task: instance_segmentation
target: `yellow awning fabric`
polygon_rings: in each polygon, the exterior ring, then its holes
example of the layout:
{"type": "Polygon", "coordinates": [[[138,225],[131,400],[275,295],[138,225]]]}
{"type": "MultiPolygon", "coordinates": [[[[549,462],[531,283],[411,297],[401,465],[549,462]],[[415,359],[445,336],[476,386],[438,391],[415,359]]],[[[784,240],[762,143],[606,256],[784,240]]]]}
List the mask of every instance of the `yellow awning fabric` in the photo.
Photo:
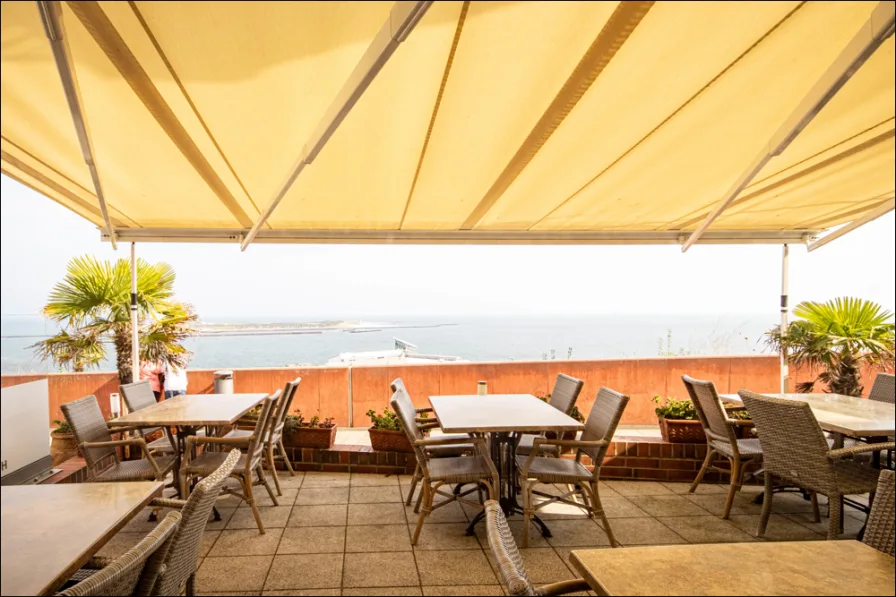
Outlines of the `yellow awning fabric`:
{"type": "MultiPolygon", "coordinates": [[[[879,2],[758,2],[456,2],[435,2],[397,48],[314,160],[305,167],[261,228],[256,242],[676,242],[698,227],[870,17],[879,2]]],[[[62,2],[60,19],[89,141],[114,233],[123,240],[240,241],[272,201],[353,70],[390,17],[393,2],[102,2],[62,2]]],[[[891,35],[779,157],[774,157],[711,226],[703,242],[788,242],[859,218],[894,198],[896,59],[891,35]]],[[[2,171],[104,229],[105,223],[38,7],[34,2],[3,1],[2,6],[2,171]]]]}

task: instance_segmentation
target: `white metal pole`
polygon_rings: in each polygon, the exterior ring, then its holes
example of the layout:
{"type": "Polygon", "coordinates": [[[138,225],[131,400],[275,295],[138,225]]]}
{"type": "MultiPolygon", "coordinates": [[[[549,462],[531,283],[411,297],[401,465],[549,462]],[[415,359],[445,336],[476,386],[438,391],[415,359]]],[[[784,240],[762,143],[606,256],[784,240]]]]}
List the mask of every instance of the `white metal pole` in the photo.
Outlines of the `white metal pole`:
{"type": "MultiPolygon", "coordinates": [[[[140,363],[139,350],[138,327],[137,278],[135,247],[136,243],[132,242],[130,254],[131,282],[130,304],[131,314],[132,370],[132,382],[139,381],[140,363]]],[[[123,412],[127,409],[123,406],[123,412]]]]}
{"type": "MultiPolygon", "coordinates": [[[[788,306],[789,266],[789,246],[784,243],[782,257],[782,275],[781,298],[781,332],[786,334],[788,323],[788,306]]],[[[786,393],[789,379],[789,369],[785,354],[785,350],[782,349],[780,357],[780,379],[781,377],[780,389],[781,393],[786,393]]]]}

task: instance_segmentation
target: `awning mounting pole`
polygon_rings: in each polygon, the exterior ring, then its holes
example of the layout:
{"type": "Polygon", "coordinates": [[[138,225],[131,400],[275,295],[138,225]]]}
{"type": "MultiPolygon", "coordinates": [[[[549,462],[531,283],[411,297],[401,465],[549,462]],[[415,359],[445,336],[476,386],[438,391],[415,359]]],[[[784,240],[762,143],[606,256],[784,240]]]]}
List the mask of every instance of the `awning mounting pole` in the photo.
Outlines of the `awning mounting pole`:
{"type": "MultiPolygon", "coordinates": [[[[789,303],[789,246],[784,243],[782,255],[782,274],[781,297],[780,309],[781,315],[781,334],[786,333],[788,324],[789,303]]],[[[780,356],[780,391],[782,394],[787,392],[789,379],[789,368],[786,357],[786,350],[782,348],[780,356]]]]}
{"type": "Polygon", "coordinates": [[[878,4],[869,18],[782,125],[770,139],[768,143],[747,169],[735,182],[700,225],[689,237],[681,249],[686,252],[750,183],[771,159],[781,154],[888,37],[893,35],[896,6],[892,0],[885,0],[878,4]]]}
{"type": "Polygon", "coordinates": [[[136,243],[131,242],[130,260],[131,282],[130,302],[132,366],[132,382],[139,382],[140,368],[139,339],[138,330],[139,320],[137,296],[137,267],[135,251],[136,243]]]}

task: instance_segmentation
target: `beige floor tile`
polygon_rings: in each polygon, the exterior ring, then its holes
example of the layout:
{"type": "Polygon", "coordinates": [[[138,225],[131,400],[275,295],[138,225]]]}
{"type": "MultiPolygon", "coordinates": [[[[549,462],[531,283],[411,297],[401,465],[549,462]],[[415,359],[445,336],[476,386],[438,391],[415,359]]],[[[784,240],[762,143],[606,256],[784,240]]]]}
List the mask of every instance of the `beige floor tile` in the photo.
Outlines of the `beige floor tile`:
{"type": "MultiPolygon", "coordinates": [[[[822,536],[809,528],[776,514],[771,514],[764,539],[772,541],[789,541],[793,540],[800,541],[819,540],[822,536]]],[[[741,530],[756,538],[760,515],[738,515],[730,517],[730,522],[741,530]]]]}
{"type": "Polygon", "coordinates": [[[269,528],[263,536],[256,529],[236,530],[223,530],[208,555],[212,557],[234,557],[272,555],[276,554],[283,528],[269,528]]]}
{"type": "Polygon", "coordinates": [[[419,586],[409,586],[407,587],[392,587],[370,588],[348,588],[343,590],[342,595],[345,596],[418,596],[422,595],[421,590],[419,586]]]}
{"type": "Polygon", "coordinates": [[[690,543],[726,543],[755,541],[753,537],[739,529],[733,524],[716,516],[690,516],[686,517],[662,517],[657,519],[690,543]]]}
{"type": "Polygon", "coordinates": [[[398,478],[399,484],[403,487],[408,486],[411,484],[413,477],[412,475],[397,475],[397,480],[398,478]]]}
{"type": "Polygon", "coordinates": [[[221,520],[216,522],[211,515],[206,524],[206,530],[223,530],[229,522],[233,515],[237,509],[232,507],[228,508],[222,507],[217,507],[221,520]]]}
{"type": "Polygon", "coordinates": [[[344,504],[340,505],[322,505],[294,506],[287,523],[287,527],[345,526],[347,519],[348,506],[344,504]]]}
{"type": "Polygon", "coordinates": [[[551,546],[570,546],[585,547],[609,545],[609,539],[602,529],[592,520],[587,518],[580,520],[552,520],[547,524],[553,536],[546,539],[551,546]]]}
{"type": "Polygon", "coordinates": [[[121,530],[122,533],[141,533],[145,535],[153,530],[157,526],[158,522],[164,518],[166,512],[171,510],[163,509],[159,514],[156,521],[148,521],[152,510],[147,507],[133,517],[121,530]]]}
{"type": "Polygon", "coordinates": [[[113,558],[117,558],[135,546],[146,537],[147,533],[133,532],[120,532],[115,535],[97,552],[97,556],[113,558]]]}
{"type": "Polygon", "coordinates": [[[282,488],[300,488],[304,479],[305,473],[296,470],[292,476],[288,471],[282,470],[278,470],[279,480],[282,488]]]}
{"type": "Polygon", "coordinates": [[[196,594],[203,596],[256,596],[264,594],[259,591],[229,591],[227,592],[200,592],[196,594]]]}
{"type": "MultiPolygon", "coordinates": [[[[723,515],[727,496],[721,495],[686,495],[685,498],[705,510],[709,513],[719,517],[723,515]]],[[[732,507],[730,515],[754,515],[761,513],[761,506],[752,503],[752,496],[736,495],[732,507]]]]}
{"type": "Polygon", "coordinates": [[[478,595],[487,596],[501,596],[506,594],[500,585],[471,585],[469,586],[431,586],[423,587],[423,595],[430,596],[474,596],[478,595]]]}
{"type": "Polygon", "coordinates": [[[304,487],[300,490],[294,505],[323,505],[344,504],[348,503],[349,487],[304,487]]]}
{"type": "Polygon", "coordinates": [[[408,529],[406,525],[359,525],[346,527],[346,544],[345,549],[346,553],[412,551],[408,529]]]}
{"type": "Polygon", "coordinates": [[[264,585],[264,590],[340,588],[343,569],[343,554],[303,554],[301,555],[278,555],[274,557],[267,579],[264,585]]]}
{"type": "MultiPolygon", "coordinates": [[[[288,506],[281,506],[277,507],[259,507],[259,513],[265,529],[285,527],[291,512],[292,508],[288,506]]],[[[237,508],[227,524],[226,528],[229,530],[240,529],[257,529],[257,523],[251,508],[237,508]]]]}
{"type": "Polygon", "coordinates": [[[621,497],[601,497],[601,503],[607,518],[611,519],[618,518],[644,517],[650,515],[628,499],[621,497]]]}
{"type": "MultiPolygon", "coordinates": [[[[550,547],[547,539],[543,537],[538,525],[532,524],[529,529],[529,542],[528,544],[530,548],[546,548],[550,547]]],[[[513,520],[508,523],[515,541],[520,548],[523,544],[523,533],[526,526],[522,520],[513,520]]],[[[489,551],[486,526],[484,522],[476,525],[475,530],[477,538],[485,551],[489,551]]],[[[554,523],[548,523],[549,526],[554,523]]]]}
{"type": "Polygon", "coordinates": [[[672,495],[673,492],[660,483],[656,482],[638,481],[607,481],[606,484],[610,489],[625,497],[649,495],[672,495]]]}
{"type": "MultiPolygon", "coordinates": [[[[427,521],[423,525],[418,541],[415,547],[416,550],[444,550],[467,549],[483,549],[476,536],[466,536],[467,523],[431,523],[427,521]]],[[[409,524],[408,529],[410,533],[414,532],[416,524],[409,524]]]]}
{"type": "Polygon", "coordinates": [[[337,597],[342,594],[340,589],[332,588],[334,589],[305,589],[299,590],[295,589],[289,590],[279,590],[265,591],[261,592],[261,596],[311,596],[328,597],[333,596],[337,597]]]}
{"type": "MultiPolygon", "coordinates": [[[[282,496],[276,495],[276,489],[271,481],[272,487],[279,506],[292,506],[298,493],[298,488],[282,488],[282,496]]],[[[267,492],[262,488],[256,488],[261,490],[255,492],[256,503],[261,507],[268,507],[273,506],[273,502],[267,492]]],[[[249,507],[248,502],[242,501],[237,506],[243,508],[249,507]]]]}
{"type": "Polygon", "coordinates": [[[664,516],[706,516],[708,512],[685,498],[677,495],[659,495],[655,496],[633,496],[628,498],[633,504],[653,517],[664,516]]]}
{"type": "Polygon", "coordinates": [[[399,484],[398,476],[394,475],[366,474],[356,473],[352,473],[350,483],[352,487],[392,486],[399,484]]]}
{"type": "MultiPolygon", "coordinates": [[[[456,522],[466,522],[468,519],[460,503],[456,502],[452,502],[432,511],[427,518],[427,522],[437,522],[441,523],[456,522]]],[[[406,506],[405,511],[409,521],[416,521],[418,514],[413,513],[414,507],[414,501],[410,506],[406,506]]]]}
{"type": "Polygon", "coordinates": [[[418,587],[420,583],[413,554],[408,552],[382,552],[378,553],[345,553],[345,566],[343,578],[343,588],[362,587],[390,587],[411,586],[418,587]]]}
{"type": "Polygon", "coordinates": [[[305,472],[301,488],[327,488],[348,487],[350,484],[350,474],[346,473],[329,473],[305,472]]]}
{"type": "MultiPolygon", "coordinates": [[[[782,517],[798,523],[826,538],[829,527],[829,520],[826,507],[821,509],[822,521],[819,523],[814,523],[812,513],[787,513],[781,514],[782,517]]],[[[855,538],[863,526],[864,522],[852,516],[848,515],[844,519],[844,533],[838,537],[842,539],[848,539],[855,538]]],[[[770,518],[768,531],[770,534],[773,521],[770,518]]]]}
{"type": "Polygon", "coordinates": [[[343,553],[345,546],[345,527],[292,527],[284,530],[276,554],[306,554],[343,553]]]}
{"type": "Polygon", "coordinates": [[[222,531],[205,531],[201,540],[199,557],[202,558],[208,556],[211,549],[220,535],[222,531]]]}
{"type": "MultiPolygon", "coordinates": [[[[582,576],[575,568],[572,563],[569,556],[572,551],[583,549],[576,547],[569,548],[563,547],[554,548],[554,549],[560,559],[570,572],[573,578],[578,578],[582,576]]],[[[604,546],[598,549],[613,549],[610,546],[604,546]]],[[[599,548],[583,548],[585,549],[597,549],[599,548]]]]}
{"type": "Polygon", "coordinates": [[[686,543],[684,539],[652,517],[645,518],[624,518],[610,520],[610,526],[618,542],[625,546],[677,544],[686,543]]]}
{"type": "Polygon", "coordinates": [[[393,485],[381,486],[355,486],[351,487],[349,503],[354,504],[381,503],[393,503],[402,502],[401,493],[397,484],[393,485]]]}
{"type": "MultiPolygon", "coordinates": [[[[774,494],[772,505],[772,509],[773,513],[797,513],[812,512],[812,508],[811,501],[803,498],[801,494],[787,493],[774,494]]],[[[818,496],[822,514],[826,512],[826,506],[827,500],[822,496],[818,496]]]]}
{"type": "Polygon", "coordinates": [[[376,525],[387,524],[407,524],[408,521],[405,515],[404,506],[399,503],[390,503],[388,504],[350,504],[348,510],[348,525],[359,525],[372,524],[376,525]]]}
{"type": "Polygon", "coordinates": [[[483,551],[479,550],[457,550],[453,551],[418,551],[415,555],[422,585],[494,585],[498,581],[483,551]]]}
{"type": "MultiPolygon", "coordinates": [[[[528,549],[519,549],[528,575],[534,584],[541,585],[574,578],[572,573],[553,548],[532,548],[528,549]]],[[[501,574],[494,556],[489,552],[487,552],[488,559],[499,579],[501,579],[501,574]]]]}
{"type": "MultiPolygon", "coordinates": [[[[702,482],[696,489],[694,493],[697,494],[726,494],[728,488],[727,484],[721,484],[702,482]]],[[[660,484],[676,494],[688,494],[690,489],[691,483],[666,483],[664,482],[660,484]]]]}
{"type": "Polygon", "coordinates": [[[197,571],[196,582],[198,592],[225,592],[230,593],[236,591],[259,591],[263,588],[267,574],[274,556],[247,556],[245,557],[208,557],[203,560],[197,571]]]}
{"type": "Polygon", "coordinates": [[[228,494],[218,498],[215,505],[219,508],[225,507],[228,508],[235,508],[241,505],[243,502],[242,498],[232,494],[228,494]]]}

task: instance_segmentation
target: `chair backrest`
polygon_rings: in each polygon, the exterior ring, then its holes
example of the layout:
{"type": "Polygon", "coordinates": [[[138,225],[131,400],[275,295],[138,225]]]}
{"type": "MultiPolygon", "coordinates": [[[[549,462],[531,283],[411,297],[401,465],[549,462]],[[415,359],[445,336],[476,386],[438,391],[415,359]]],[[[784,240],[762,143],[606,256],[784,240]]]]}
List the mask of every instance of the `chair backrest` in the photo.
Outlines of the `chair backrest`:
{"type": "Polygon", "coordinates": [[[557,377],[551,393],[549,404],[565,414],[569,415],[575,405],[577,399],[582,389],[584,382],[576,378],[560,373],[557,377]]]}
{"type": "Polygon", "coordinates": [[[182,520],[173,537],[164,562],[164,568],[151,586],[142,586],[138,594],[153,595],[181,595],[190,576],[197,571],[201,542],[209,517],[226,480],[232,472],[241,454],[238,449],[234,449],[216,471],[199,482],[192,491],[189,498],[181,511],[182,520]]]}
{"type": "Polygon", "coordinates": [[[720,398],[712,382],[695,379],[683,374],[682,379],[708,440],[716,440],[723,441],[736,446],[736,436],[732,427],[728,422],[728,417],[724,409],[720,398]]]}
{"type": "Polygon", "coordinates": [[[393,393],[400,390],[404,391],[406,395],[410,398],[409,392],[407,391],[406,387],[401,378],[397,378],[391,382],[390,386],[393,393]]]}
{"type": "Polygon", "coordinates": [[[896,501],[893,500],[896,493],[896,472],[889,470],[883,470],[880,474],[877,488],[863,536],[863,542],[872,547],[891,556],[896,555],[896,521],[896,501]]]}
{"type": "Polygon", "coordinates": [[[488,543],[505,584],[509,595],[536,595],[536,590],[526,571],[521,555],[514,540],[511,530],[499,503],[494,500],[487,500],[484,505],[488,543]]]}
{"type": "Polygon", "coordinates": [[[161,561],[165,558],[173,536],[181,519],[180,512],[171,512],[143,539],[135,546],[106,566],[84,580],[57,595],[74,596],[129,595],[135,594],[138,583],[154,583],[159,571],[161,561]]]}
{"type": "MultiPolygon", "coordinates": [[[[72,431],[74,437],[79,446],[86,443],[111,442],[112,437],[95,396],[91,395],[64,404],[60,407],[72,431]]],[[[95,473],[101,462],[110,457],[118,458],[114,447],[86,448],[81,447],[80,451],[92,473],[95,473]]]]}
{"type": "Polygon", "coordinates": [[[786,400],[765,396],[746,390],[739,390],[739,394],[753,420],[763,452],[763,465],[767,474],[773,474],[807,489],[828,491],[837,484],[827,454],[830,449],[825,436],[808,404],[800,401],[786,400]]]}
{"type": "Polygon", "coordinates": [[[896,377],[892,374],[882,373],[878,373],[875,380],[869,395],[869,399],[872,400],[892,404],[896,403],[896,377]]]}
{"type": "Polygon", "coordinates": [[[419,464],[425,471],[426,463],[426,456],[425,451],[414,445],[416,441],[424,439],[424,434],[420,429],[416,421],[416,411],[410,398],[403,389],[399,389],[394,392],[390,402],[392,409],[398,416],[401,422],[402,429],[413,447],[419,464]]]}
{"type": "Polygon", "coordinates": [[[246,467],[246,471],[254,471],[263,455],[265,445],[265,441],[272,429],[271,423],[274,422],[272,418],[274,406],[276,402],[280,397],[282,391],[278,389],[272,395],[265,398],[262,403],[262,409],[257,420],[256,425],[249,439],[247,450],[246,467]]]}
{"type": "Polygon", "coordinates": [[[286,383],[285,387],[281,394],[272,414],[274,441],[278,439],[282,433],[289,411],[289,409],[301,379],[300,377],[292,381],[286,383]]]}
{"type": "MultiPolygon", "coordinates": [[[[628,396],[605,387],[601,387],[585,423],[585,428],[580,439],[587,441],[596,441],[605,440],[611,442],[622,415],[629,400],[628,396]]],[[[599,474],[599,470],[609,446],[595,448],[579,449],[592,459],[595,474],[599,474]]]]}
{"type": "MultiPolygon", "coordinates": [[[[127,407],[130,412],[135,412],[156,404],[157,402],[149,380],[143,380],[141,381],[120,385],[119,389],[127,407]]],[[[142,436],[148,435],[156,431],[161,428],[146,428],[139,430],[142,436]]]]}

